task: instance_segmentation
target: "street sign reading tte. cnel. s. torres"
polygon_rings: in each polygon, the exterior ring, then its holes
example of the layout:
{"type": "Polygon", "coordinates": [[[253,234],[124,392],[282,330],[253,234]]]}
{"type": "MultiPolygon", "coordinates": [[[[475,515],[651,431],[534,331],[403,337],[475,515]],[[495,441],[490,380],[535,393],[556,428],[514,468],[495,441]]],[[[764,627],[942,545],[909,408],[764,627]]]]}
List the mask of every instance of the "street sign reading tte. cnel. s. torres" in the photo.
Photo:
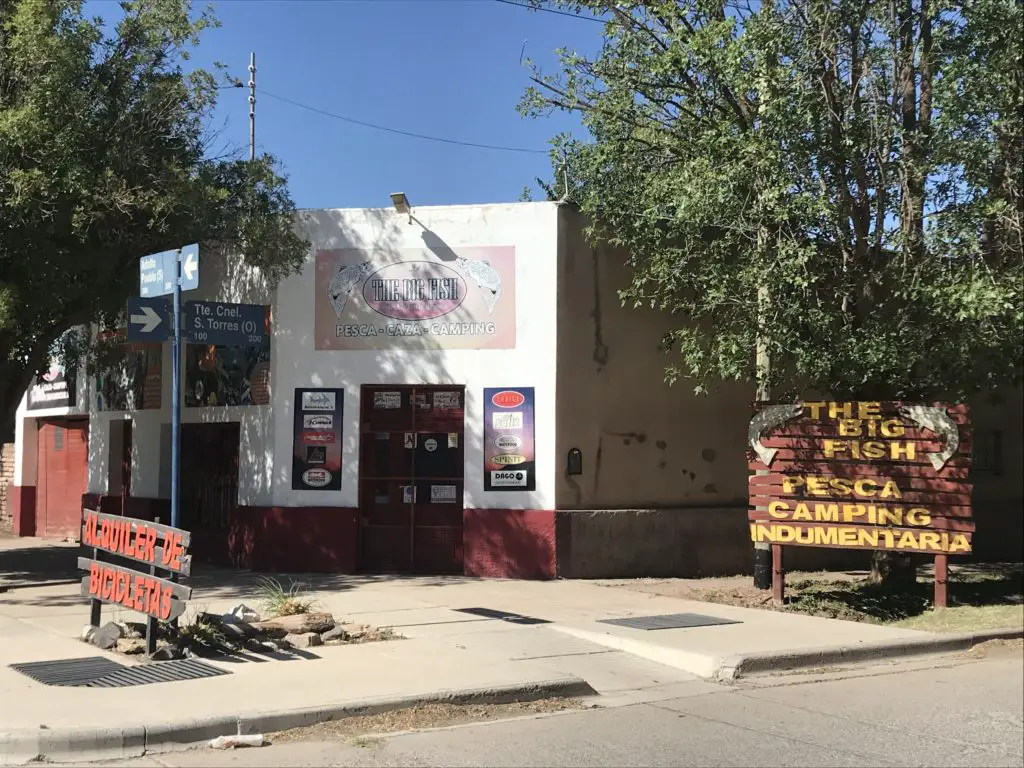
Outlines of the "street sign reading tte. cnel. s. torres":
{"type": "Polygon", "coordinates": [[[749,526],[753,542],[785,545],[848,548],[924,553],[940,557],[943,570],[946,556],[970,553],[973,530],[970,481],[971,437],[968,407],[964,405],[863,402],[809,402],[761,405],[749,426],[749,526]]]}

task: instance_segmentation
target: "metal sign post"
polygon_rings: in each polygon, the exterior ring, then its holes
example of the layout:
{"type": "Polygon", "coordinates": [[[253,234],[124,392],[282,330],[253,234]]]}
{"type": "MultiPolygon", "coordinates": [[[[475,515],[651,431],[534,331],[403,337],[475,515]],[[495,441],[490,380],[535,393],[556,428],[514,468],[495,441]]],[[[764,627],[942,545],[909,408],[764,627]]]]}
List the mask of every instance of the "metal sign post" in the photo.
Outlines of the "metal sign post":
{"type": "Polygon", "coordinates": [[[170,524],[172,528],[180,528],[179,491],[180,424],[181,376],[181,289],[182,251],[178,249],[175,261],[175,278],[173,282],[172,303],[173,307],[172,366],[171,465],[170,511],[171,517],[170,524]]]}

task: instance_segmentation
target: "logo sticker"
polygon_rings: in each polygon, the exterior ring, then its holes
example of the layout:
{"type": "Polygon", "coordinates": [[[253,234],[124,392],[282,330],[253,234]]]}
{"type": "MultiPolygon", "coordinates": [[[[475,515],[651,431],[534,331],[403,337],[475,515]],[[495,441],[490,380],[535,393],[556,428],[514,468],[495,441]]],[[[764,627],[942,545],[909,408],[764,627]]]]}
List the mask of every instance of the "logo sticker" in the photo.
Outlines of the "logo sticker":
{"type": "Polygon", "coordinates": [[[497,412],[492,414],[492,425],[495,430],[523,430],[523,412],[518,411],[516,412],[497,412]]]}
{"type": "Polygon", "coordinates": [[[336,432],[319,431],[317,432],[303,432],[302,437],[303,443],[308,444],[330,444],[336,442],[336,432]]]}
{"type": "Polygon", "coordinates": [[[306,463],[311,464],[327,464],[326,450],[326,446],[306,446],[306,463]]]}
{"type": "Polygon", "coordinates": [[[302,392],[301,411],[334,411],[336,408],[336,397],[334,392],[302,392]]]}
{"type": "Polygon", "coordinates": [[[525,487],[527,484],[527,472],[523,471],[511,471],[504,470],[500,471],[490,471],[491,485],[495,487],[525,487]]]}
{"type": "Polygon", "coordinates": [[[374,392],[373,403],[375,409],[401,409],[401,393],[396,391],[381,392],[374,392]]]}
{"type": "Polygon", "coordinates": [[[499,449],[505,451],[513,451],[521,447],[522,443],[521,438],[515,435],[507,434],[497,435],[494,441],[494,445],[499,449]]]}
{"type": "Polygon", "coordinates": [[[303,428],[316,430],[329,429],[333,429],[334,425],[334,419],[333,415],[309,415],[303,414],[303,428]]]}
{"type": "Polygon", "coordinates": [[[506,454],[503,454],[490,457],[490,461],[495,464],[502,465],[514,465],[523,463],[526,461],[526,457],[520,455],[506,454]]]}
{"type": "Polygon", "coordinates": [[[431,503],[437,504],[442,503],[456,503],[457,486],[453,485],[431,485],[431,503]]]}
{"type": "Polygon", "coordinates": [[[329,484],[332,478],[331,473],[325,469],[315,468],[306,470],[302,476],[303,483],[315,488],[320,488],[329,484]]]}
{"type": "Polygon", "coordinates": [[[429,438],[424,441],[424,447],[428,452],[432,452],[436,450],[438,446],[437,440],[433,438],[429,438]]]}
{"type": "Polygon", "coordinates": [[[505,390],[494,394],[491,399],[492,402],[495,406],[503,408],[515,408],[525,404],[525,397],[522,393],[510,390],[505,390]]]}

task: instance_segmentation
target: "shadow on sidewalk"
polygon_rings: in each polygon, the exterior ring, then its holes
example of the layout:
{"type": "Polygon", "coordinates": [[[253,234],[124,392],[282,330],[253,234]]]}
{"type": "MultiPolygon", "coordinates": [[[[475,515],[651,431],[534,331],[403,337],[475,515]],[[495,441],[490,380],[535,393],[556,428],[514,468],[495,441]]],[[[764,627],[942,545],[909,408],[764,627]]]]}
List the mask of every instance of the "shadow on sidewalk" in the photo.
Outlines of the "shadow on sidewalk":
{"type": "Polygon", "coordinates": [[[19,588],[36,587],[76,583],[81,580],[81,573],[77,567],[78,547],[59,543],[46,544],[33,539],[30,544],[12,545],[9,540],[5,540],[4,546],[0,547],[0,593],[19,588]]]}

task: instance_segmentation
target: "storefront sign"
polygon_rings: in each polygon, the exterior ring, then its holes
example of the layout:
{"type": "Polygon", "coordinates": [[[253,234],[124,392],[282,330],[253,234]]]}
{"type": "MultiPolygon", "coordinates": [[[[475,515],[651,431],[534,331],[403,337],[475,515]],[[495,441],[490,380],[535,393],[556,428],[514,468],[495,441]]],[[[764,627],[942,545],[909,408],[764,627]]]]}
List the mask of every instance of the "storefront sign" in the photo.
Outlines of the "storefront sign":
{"type": "Polygon", "coordinates": [[[318,251],[316,255],[315,300],[315,348],[319,350],[356,349],[513,349],[516,341],[515,302],[515,250],[512,246],[460,248],[444,260],[429,249],[413,249],[391,252],[351,249],[318,251]]]}
{"type": "Polygon", "coordinates": [[[74,377],[66,374],[63,364],[56,358],[51,358],[49,369],[37,378],[35,384],[28,389],[26,409],[35,410],[49,408],[73,407],[75,403],[75,386],[74,377]]]}
{"type": "Polygon", "coordinates": [[[296,389],[294,397],[295,409],[293,447],[292,490],[341,490],[342,446],[341,442],[344,394],[343,389],[296,389]]]}
{"type": "Polygon", "coordinates": [[[81,594],[93,600],[113,604],[146,614],[155,619],[166,621],[176,618],[185,611],[185,603],[191,596],[191,588],[175,583],[172,575],[189,575],[191,566],[191,557],[187,552],[190,541],[190,532],[146,521],[105,514],[87,508],[82,515],[81,546],[93,550],[93,558],[78,557],[78,567],[89,574],[81,580],[81,594]],[[113,564],[102,559],[100,553],[106,553],[140,565],[139,569],[113,564]],[[168,572],[173,578],[157,577],[156,571],[168,572]]]}
{"type": "Polygon", "coordinates": [[[794,404],[765,406],[751,421],[750,430],[750,533],[754,542],[791,545],[886,550],[944,555],[970,553],[973,530],[970,481],[971,436],[966,405],[925,405],[879,402],[806,402],[794,404]]]}
{"type": "Polygon", "coordinates": [[[536,471],[534,409],[534,388],[484,388],[484,491],[532,491],[536,489],[536,471]]]}

